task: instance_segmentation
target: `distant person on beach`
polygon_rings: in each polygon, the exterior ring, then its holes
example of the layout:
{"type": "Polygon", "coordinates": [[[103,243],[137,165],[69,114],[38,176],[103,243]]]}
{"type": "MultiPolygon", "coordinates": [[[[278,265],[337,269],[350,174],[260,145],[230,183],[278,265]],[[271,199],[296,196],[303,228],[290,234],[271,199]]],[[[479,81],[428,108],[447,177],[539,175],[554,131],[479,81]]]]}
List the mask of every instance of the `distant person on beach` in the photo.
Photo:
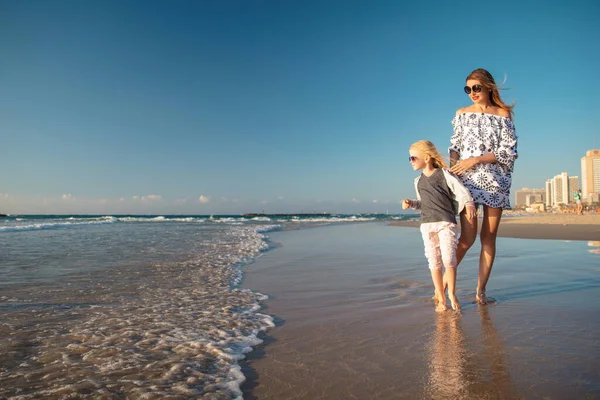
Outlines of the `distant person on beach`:
{"type": "Polygon", "coordinates": [[[409,149],[409,160],[414,170],[423,172],[414,181],[417,199],[403,199],[402,204],[403,209],[412,208],[421,210],[421,224],[420,228],[424,242],[425,252],[435,289],[436,311],[445,311],[447,308],[443,275],[447,277],[448,296],[454,310],[460,310],[460,305],[455,292],[457,259],[456,255],[457,235],[457,222],[455,216],[466,208],[465,214],[471,218],[475,218],[476,211],[474,203],[469,192],[459,180],[447,170],[447,164],[434,146],[430,141],[422,140],[411,145],[409,149]]]}
{"type": "MultiPolygon", "coordinates": [[[[483,216],[480,234],[481,247],[478,280],[476,291],[476,301],[481,304],[487,304],[489,300],[486,295],[486,286],[490,276],[496,253],[496,238],[503,210],[511,208],[509,198],[514,163],[517,157],[517,141],[513,119],[513,105],[508,105],[503,102],[493,76],[486,69],[477,69],[466,77],[465,93],[469,96],[473,104],[457,111],[452,123],[454,131],[449,148],[451,171],[459,176],[463,184],[467,187],[476,203],[483,206],[483,216]]],[[[461,234],[457,249],[457,260],[459,265],[468,250],[475,242],[478,230],[477,216],[470,216],[463,212],[460,217],[461,225],[461,234]]]]}
{"type": "Polygon", "coordinates": [[[583,207],[581,190],[580,189],[574,194],[574,198],[576,202],[577,208],[577,213],[578,215],[582,215],[583,213],[583,207]]]}

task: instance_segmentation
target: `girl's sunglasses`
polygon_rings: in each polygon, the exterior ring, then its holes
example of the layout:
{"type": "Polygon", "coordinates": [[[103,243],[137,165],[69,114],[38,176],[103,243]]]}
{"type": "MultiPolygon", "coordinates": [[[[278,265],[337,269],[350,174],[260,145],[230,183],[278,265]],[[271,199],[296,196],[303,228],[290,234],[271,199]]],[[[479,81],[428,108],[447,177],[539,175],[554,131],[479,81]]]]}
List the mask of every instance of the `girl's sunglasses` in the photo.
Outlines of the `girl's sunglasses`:
{"type": "Polygon", "coordinates": [[[474,93],[478,93],[482,91],[482,85],[478,84],[476,84],[471,87],[467,86],[464,87],[464,91],[466,94],[470,94],[472,90],[474,93]]]}

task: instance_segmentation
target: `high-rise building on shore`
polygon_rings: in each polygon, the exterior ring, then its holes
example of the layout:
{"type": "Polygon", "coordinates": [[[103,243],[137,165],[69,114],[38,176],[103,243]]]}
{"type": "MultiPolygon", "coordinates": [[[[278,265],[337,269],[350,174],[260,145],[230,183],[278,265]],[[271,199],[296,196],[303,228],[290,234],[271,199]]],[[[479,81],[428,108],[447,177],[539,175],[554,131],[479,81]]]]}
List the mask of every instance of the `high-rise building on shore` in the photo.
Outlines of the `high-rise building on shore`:
{"type": "Polygon", "coordinates": [[[545,199],[545,204],[547,207],[551,207],[553,203],[552,192],[552,181],[551,179],[547,179],[545,183],[545,190],[546,194],[545,199]]]}
{"type": "Polygon", "coordinates": [[[525,207],[529,206],[534,203],[539,202],[544,202],[546,197],[546,189],[535,189],[523,188],[515,191],[515,207],[525,207]]]}
{"type": "Polygon", "coordinates": [[[599,148],[594,150],[588,150],[585,156],[581,158],[581,186],[583,198],[588,201],[593,198],[597,198],[600,193],[600,152],[599,148]]]}
{"type": "Polygon", "coordinates": [[[569,203],[575,203],[574,195],[580,188],[580,184],[579,177],[573,177],[569,176],[568,178],[569,182],[569,187],[568,185],[569,191],[569,203]]]}
{"type": "Polygon", "coordinates": [[[561,174],[555,176],[552,180],[552,190],[553,206],[560,204],[568,204],[568,176],[566,172],[562,172],[561,174]]]}
{"type": "Polygon", "coordinates": [[[568,205],[566,204],[574,203],[574,194],[579,188],[579,177],[569,177],[566,171],[550,179],[546,180],[546,186],[545,190],[546,198],[546,206],[557,206],[561,204],[568,205]]]}

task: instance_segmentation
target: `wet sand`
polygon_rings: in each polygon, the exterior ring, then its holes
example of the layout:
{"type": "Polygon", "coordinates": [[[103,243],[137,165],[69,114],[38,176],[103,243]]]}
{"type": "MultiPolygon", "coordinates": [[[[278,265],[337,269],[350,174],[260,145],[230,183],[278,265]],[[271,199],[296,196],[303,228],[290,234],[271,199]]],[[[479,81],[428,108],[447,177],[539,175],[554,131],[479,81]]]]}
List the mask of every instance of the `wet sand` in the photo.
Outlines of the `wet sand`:
{"type": "Polygon", "coordinates": [[[420,235],[411,227],[391,227],[383,223],[369,223],[268,234],[280,247],[268,252],[247,268],[243,286],[270,295],[263,311],[275,317],[276,327],[266,333],[265,344],[250,354],[243,367],[248,379],[242,387],[245,399],[532,399],[600,398],[600,341],[596,338],[600,327],[598,296],[600,292],[600,255],[594,253],[594,243],[500,238],[496,263],[487,292],[497,303],[482,307],[472,303],[475,288],[478,250],[474,248],[459,269],[458,296],[463,305],[462,315],[452,312],[436,313],[430,300],[433,289],[424,257],[420,235]]]}
{"type": "MultiPolygon", "coordinates": [[[[585,214],[581,216],[573,214],[544,214],[528,216],[504,216],[498,231],[498,237],[532,239],[578,240],[600,240],[600,214],[585,214]]],[[[420,221],[399,221],[390,223],[391,226],[400,226],[419,227],[420,221]]]]}

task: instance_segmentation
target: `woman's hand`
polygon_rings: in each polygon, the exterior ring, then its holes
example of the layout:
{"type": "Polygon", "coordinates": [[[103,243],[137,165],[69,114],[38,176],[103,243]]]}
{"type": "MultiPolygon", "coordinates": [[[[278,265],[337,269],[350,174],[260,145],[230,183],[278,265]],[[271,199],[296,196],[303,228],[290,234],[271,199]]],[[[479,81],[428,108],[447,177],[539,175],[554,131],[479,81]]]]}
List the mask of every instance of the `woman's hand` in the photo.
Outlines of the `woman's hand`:
{"type": "Polygon", "coordinates": [[[473,157],[463,160],[458,160],[450,169],[451,172],[455,174],[460,175],[464,173],[466,171],[470,169],[479,163],[477,157],[473,157]]]}
{"type": "Polygon", "coordinates": [[[408,199],[404,199],[402,202],[402,209],[406,209],[412,207],[412,201],[408,199]]]}
{"type": "Polygon", "coordinates": [[[467,204],[466,207],[466,215],[468,219],[472,219],[476,217],[476,214],[477,210],[474,204],[467,204]]]}

